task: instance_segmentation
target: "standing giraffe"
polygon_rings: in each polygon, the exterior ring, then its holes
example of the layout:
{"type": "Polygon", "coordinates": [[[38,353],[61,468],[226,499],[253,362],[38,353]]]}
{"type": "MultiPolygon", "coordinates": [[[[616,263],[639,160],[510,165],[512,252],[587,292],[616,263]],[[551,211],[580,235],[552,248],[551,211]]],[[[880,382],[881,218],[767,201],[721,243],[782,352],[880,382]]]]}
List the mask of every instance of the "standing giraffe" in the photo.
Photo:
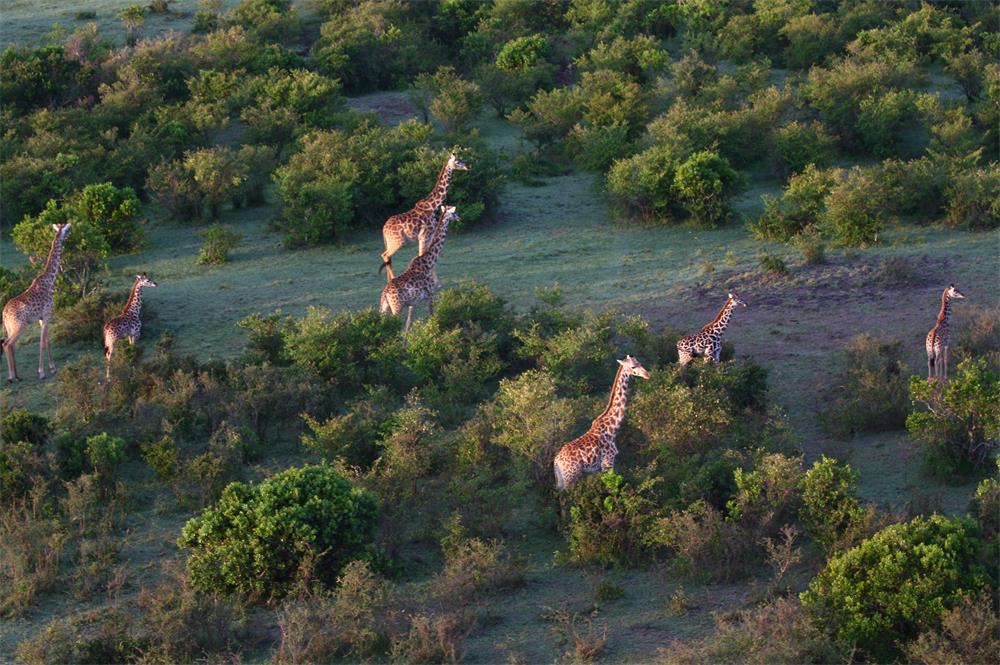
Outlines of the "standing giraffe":
{"type": "Polygon", "coordinates": [[[728,324],[733,308],[737,305],[746,307],[746,303],[733,293],[729,293],[727,301],[713,321],[702,328],[698,333],[683,337],[676,344],[680,365],[684,366],[689,363],[694,356],[704,356],[706,362],[719,362],[721,353],[722,337],[728,324]]]}
{"type": "Polygon", "coordinates": [[[612,469],[618,450],[615,444],[616,435],[624,419],[629,393],[629,376],[638,376],[647,380],[650,374],[635,358],[629,355],[623,360],[618,360],[619,367],[614,380],[609,401],[607,407],[593,422],[585,434],[563,445],[556,455],[553,462],[556,485],[559,490],[568,490],[583,474],[612,469]]]}
{"type": "Polygon", "coordinates": [[[428,241],[434,231],[433,222],[438,209],[444,203],[453,170],[468,170],[468,166],[461,161],[453,151],[449,156],[439,175],[435,185],[429,194],[417,202],[410,211],[391,216],[383,225],[383,237],[385,249],[381,256],[383,262],[379,269],[386,268],[387,282],[394,277],[390,257],[406,242],[418,239],[418,255],[423,254],[428,241]]]}
{"type": "Polygon", "coordinates": [[[450,221],[459,219],[454,206],[441,206],[440,218],[435,227],[435,232],[424,252],[412,259],[408,267],[401,275],[390,280],[383,290],[380,300],[380,313],[390,312],[394,315],[398,315],[405,305],[409,307],[404,332],[408,331],[411,325],[414,305],[427,299],[429,312],[433,314],[432,295],[439,284],[435,270],[436,262],[440,254],[450,221]]]}
{"type": "Polygon", "coordinates": [[[55,280],[59,271],[62,245],[70,229],[70,223],[52,225],[56,232],[44,268],[24,292],[8,301],[4,306],[2,312],[2,324],[7,336],[0,344],[5,352],[8,369],[8,383],[21,379],[17,374],[16,361],[16,342],[28,325],[35,321],[39,322],[41,327],[39,353],[38,375],[40,379],[45,379],[44,356],[47,351],[50,373],[55,371],[48,335],[48,326],[52,311],[55,280]]]}
{"type": "Polygon", "coordinates": [[[142,290],[144,286],[156,287],[157,283],[149,279],[146,273],[137,275],[129,297],[121,313],[104,324],[103,330],[104,348],[106,360],[106,378],[110,380],[110,365],[115,346],[118,341],[124,338],[132,345],[139,338],[141,330],[141,318],[142,290]]]}
{"type": "Polygon", "coordinates": [[[927,335],[925,344],[928,361],[928,379],[936,378],[940,382],[947,382],[949,350],[951,337],[949,320],[950,316],[950,300],[955,299],[962,299],[966,298],[952,284],[942,292],[941,306],[936,323],[927,335]]]}

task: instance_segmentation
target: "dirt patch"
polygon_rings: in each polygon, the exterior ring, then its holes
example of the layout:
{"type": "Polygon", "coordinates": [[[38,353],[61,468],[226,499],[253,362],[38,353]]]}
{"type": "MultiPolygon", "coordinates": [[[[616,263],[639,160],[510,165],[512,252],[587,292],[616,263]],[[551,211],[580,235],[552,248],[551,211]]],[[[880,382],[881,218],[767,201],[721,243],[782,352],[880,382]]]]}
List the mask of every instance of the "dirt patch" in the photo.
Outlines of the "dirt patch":
{"type": "Polygon", "coordinates": [[[406,93],[399,91],[375,93],[358,97],[348,98],[347,102],[349,109],[360,112],[373,112],[384,125],[391,126],[398,125],[404,121],[418,116],[418,110],[410,101],[406,93]]]}

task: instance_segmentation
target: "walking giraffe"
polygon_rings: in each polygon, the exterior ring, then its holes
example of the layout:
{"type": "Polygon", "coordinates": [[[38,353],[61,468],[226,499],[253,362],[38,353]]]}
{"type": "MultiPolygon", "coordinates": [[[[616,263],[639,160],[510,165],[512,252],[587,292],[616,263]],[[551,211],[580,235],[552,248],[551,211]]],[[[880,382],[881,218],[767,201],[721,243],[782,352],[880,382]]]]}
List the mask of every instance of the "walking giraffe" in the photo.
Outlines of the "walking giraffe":
{"type": "Polygon", "coordinates": [[[41,380],[45,378],[44,357],[47,352],[50,372],[55,372],[48,334],[48,326],[52,312],[55,280],[59,270],[62,247],[64,241],[70,229],[70,223],[52,225],[56,232],[44,268],[24,292],[8,301],[4,306],[2,312],[2,324],[7,337],[1,343],[7,362],[9,384],[19,379],[16,366],[16,342],[28,325],[35,321],[40,323],[41,330],[40,337],[38,375],[41,380]]]}
{"type": "Polygon", "coordinates": [[[106,378],[110,380],[110,364],[116,343],[122,339],[127,339],[131,346],[140,337],[141,329],[142,288],[147,286],[156,287],[157,283],[149,279],[146,273],[137,275],[128,299],[121,313],[104,324],[103,331],[104,349],[106,360],[106,378]]]}
{"type": "Polygon", "coordinates": [[[706,363],[713,361],[719,362],[721,353],[722,337],[729,322],[733,308],[737,305],[746,307],[746,303],[733,293],[729,293],[727,301],[713,321],[702,328],[698,333],[683,337],[676,344],[680,365],[687,365],[694,356],[704,356],[706,363]]]}
{"type": "Polygon", "coordinates": [[[612,469],[618,450],[615,443],[617,433],[624,419],[629,393],[629,377],[638,376],[647,380],[650,374],[635,358],[629,355],[623,360],[618,360],[619,366],[612,387],[609,401],[607,407],[592,423],[586,433],[562,446],[555,456],[553,465],[557,489],[566,490],[573,486],[583,474],[612,469]]]}
{"type": "Polygon", "coordinates": [[[423,254],[429,239],[433,233],[435,217],[438,209],[444,202],[453,171],[458,170],[468,170],[468,166],[458,159],[455,153],[451,153],[442,169],[432,190],[427,196],[417,202],[411,210],[390,217],[383,226],[383,237],[385,249],[381,256],[383,262],[379,269],[386,268],[387,282],[394,277],[390,257],[406,242],[418,239],[418,255],[423,254]]]}
{"type": "Polygon", "coordinates": [[[380,299],[380,313],[390,312],[397,316],[406,305],[409,309],[403,331],[410,330],[414,305],[426,299],[429,312],[433,315],[433,293],[439,285],[435,269],[437,260],[441,252],[449,223],[459,219],[454,206],[441,206],[440,219],[435,226],[435,232],[424,252],[415,257],[401,275],[390,280],[383,290],[380,299]]]}
{"type": "Polygon", "coordinates": [[[941,382],[947,382],[949,350],[951,337],[950,332],[950,300],[955,299],[962,299],[966,298],[952,284],[942,292],[941,306],[936,323],[927,335],[925,344],[928,361],[928,379],[934,378],[941,382]]]}

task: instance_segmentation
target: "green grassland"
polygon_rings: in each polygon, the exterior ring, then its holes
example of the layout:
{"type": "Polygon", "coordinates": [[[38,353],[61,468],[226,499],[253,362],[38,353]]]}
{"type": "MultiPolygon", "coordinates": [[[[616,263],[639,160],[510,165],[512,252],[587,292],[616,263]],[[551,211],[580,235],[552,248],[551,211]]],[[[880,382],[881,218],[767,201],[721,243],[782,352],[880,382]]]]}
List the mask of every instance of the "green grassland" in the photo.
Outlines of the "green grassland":
{"type": "MultiPolygon", "coordinates": [[[[931,225],[890,226],[875,249],[831,252],[826,264],[806,266],[789,246],[754,240],[739,219],[760,214],[762,194],[778,194],[783,184],[765,173],[750,180],[734,200],[737,221],[716,231],[684,225],[656,228],[613,221],[596,174],[581,172],[539,179],[538,187],[508,181],[490,222],[449,236],[437,270],[444,289],[468,280],[482,283],[520,310],[536,304],[536,289],[558,286],[571,306],[641,314],[653,324],[691,332],[710,320],[732,290],[750,305],[735,314],[727,335],[739,356],[752,356],[768,368],[772,395],[787,415],[809,462],[827,453],[858,470],[861,498],[895,510],[963,512],[976,481],[949,484],[923,476],[917,450],[905,432],[868,435],[845,441],[831,438],[818,426],[819,391],[834,370],[845,341],[864,331],[903,340],[910,372],[921,375],[924,365],[923,337],[934,321],[942,288],[954,281],[973,304],[994,307],[1000,304],[1000,233],[966,233],[931,225]],[[906,259],[919,279],[900,285],[887,285],[879,277],[880,263],[889,256],[906,259]],[[767,275],[758,266],[764,251],[783,257],[791,269],[786,276],[767,275]]],[[[150,314],[141,344],[149,348],[164,331],[175,334],[179,350],[204,360],[233,358],[242,351],[246,334],[234,324],[253,312],[301,315],[311,306],[345,311],[376,306],[385,277],[377,272],[382,240],[378,231],[355,232],[339,245],[291,251],[268,226],[279,210],[273,192],[266,207],[223,212],[223,220],[244,237],[228,263],[220,266],[198,266],[199,228],[170,223],[156,206],[147,207],[147,243],[141,251],[112,259],[106,281],[112,289],[126,289],[136,272],[147,271],[160,284],[144,297],[150,314]]],[[[552,662],[571,650],[549,619],[556,610],[579,614],[581,631],[608,640],[600,662],[625,663],[648,661],[670,641],[706,635],[715,615],[741,607],[753,593],[752,583],[687,587],[689,610],[675,615],[666,603],[679,584],[660,566],[634,571],[591,571],[554,565],[552,554],[566,544],[557,534],[535,525],[514,546],[528,561],[527,585],[481,609],[480,625],[466,643],[466,662],[552,662]],[[595,588],[605,579],[625,589],[625,598],[607,603],[595,602],[595,588]]],[[[124,595],[162,578],[161,562],[180,556],[174,540],[188,515],[161,509],[163,488],[150,481],[134,487],[120,562],[128,571],[124,595]]],[[[23,335],[17,352],[23,383],[0,387],[0,411],[22,407],[50,414],[56,409],[55,381],[34,378],[38,333],[23,335]]],[[[3,2],[3,42],[26,43],[58,21],[72,28],[74,10],[59,2],[3,2]]],[[[48,594],[30,616],[0,622],[0,661],[10,660],[17,643],[52,620],[93,606],[104,599],[79,602],[60,594],[48,594]]],[[[525,148],[516,129],[489,112],[476,125],[489,144],[509,157],[525,148]]],[[[352,108],[375,111],[390,123],[410,114],[404,93],[383,92],[350,100],[352,108]]],[[[250,662],[265,661],[278,635],[273,613],[253,614],[260,640],[241,654],[250,662]]],[[[171,3],[172,16],[147,18],[145,33],[184,28],[197,4],[190,0],[171,3]]],[[[295,442],[288,442],[249,474],[258,477],[306,459],[295,442]]],[[[100,357],[99,345],[52,343],[57,367],[83,355],[100,357]]],[[[117,11],[129,2],[90,3],[103,30],[118,30],[117,11]]],[[[0,238],[0,263],[9,268],[25,262],[6,238],[0,238]]],[[[415,251],[409,245],[394,257],[398,272],[415,251]]],[[[419,573],[406,583],[415,589],[424,583],[419,573]]]]}

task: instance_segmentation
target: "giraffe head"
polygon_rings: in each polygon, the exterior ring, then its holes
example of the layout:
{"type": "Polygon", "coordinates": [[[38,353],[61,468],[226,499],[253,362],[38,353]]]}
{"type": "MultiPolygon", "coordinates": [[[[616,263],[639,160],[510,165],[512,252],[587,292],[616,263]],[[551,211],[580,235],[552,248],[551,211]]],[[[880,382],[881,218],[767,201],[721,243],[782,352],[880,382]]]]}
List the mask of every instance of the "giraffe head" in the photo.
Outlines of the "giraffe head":
{"type": "Polygon", "coordinates": [[[744,301],[737,295],[733,293],[728,293],[728,297],[735,305],[739,305],[745,307],[747,306],[747,303],[744,301]]]}
{"type": "Polygon", "coordinates": [[[146,272],[136,275],[136,283],[140,286],[146,287],[147,286],[152,287],[156,287],[157,283],[149,278],[146,272]]]}
{"type": "Polygon", "coordinates": [[[449,156],[448,165],[451,170],[468,170],[468,166],[460,160],[455,152],[452,152],[449,156]]]}
{"type": "Polygon", "coordinates": [[[954,284],[951,284],[946,291],[947,297],[950,299],[965,299],[965,297],[959,290],[955,288],[954,284]]]}
{"type": "Polygon", "coordinates": [[[455,206],[447,206],[441,205],[439,215],[440,220],[446,224],[446,225],[451,222],[460,220],[460,216],[457,214],[455,206]]]}
{"type": "Polygon", "coordinates": [[[53,229],[57,232],[57,237],[60,241],[64,240],[70,229],[71,223],[67,222],[62,224],[52,224],[53,229]]]}
{"type": "Polygon", "coordinates": [[[649,371],[644,368],[634,356],[627,355],[625,359],[616,361],[623,367],[623,371],[630,376],[637,376],[645,379],[649,379],[650,375],[649,371]]]}

